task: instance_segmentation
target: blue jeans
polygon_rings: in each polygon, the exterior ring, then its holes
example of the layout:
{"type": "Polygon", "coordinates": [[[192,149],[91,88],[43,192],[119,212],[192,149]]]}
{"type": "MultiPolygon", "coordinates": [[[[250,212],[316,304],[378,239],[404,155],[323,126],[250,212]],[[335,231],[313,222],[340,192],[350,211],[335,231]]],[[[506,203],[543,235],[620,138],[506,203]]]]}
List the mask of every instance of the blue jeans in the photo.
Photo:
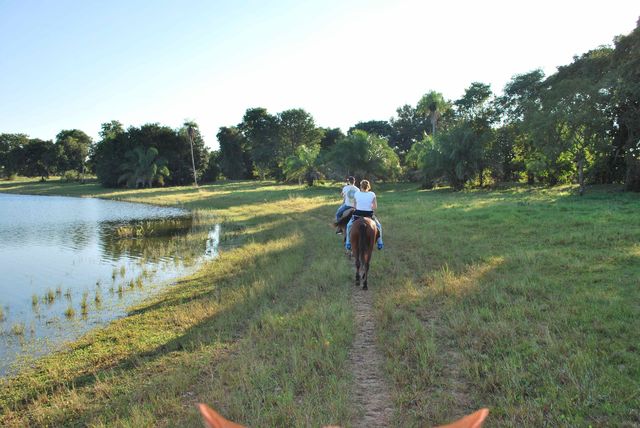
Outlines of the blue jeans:
{"type": "Polygon", "coordinates": [[[352,208],[352,207],[347,205],[343,203],[338,209],[336,213],[336,222],[339,221],[343,214],[347,209],[352,208]]]}
{"type": "MultiPolygon", "coordinates": [[[[346,237],[345,246],[349,246],[350,244],[350,232],[352,224],[354,220],[354,217],[351,217],[351,218],[347,225],[346,232],[346,237]]],[[[378,218],[372,218],[376,224],[379,234],[379,236],[377,241],[380,245],[382,242],[382,228],[380,222],[376,219],[378,218]]]]}

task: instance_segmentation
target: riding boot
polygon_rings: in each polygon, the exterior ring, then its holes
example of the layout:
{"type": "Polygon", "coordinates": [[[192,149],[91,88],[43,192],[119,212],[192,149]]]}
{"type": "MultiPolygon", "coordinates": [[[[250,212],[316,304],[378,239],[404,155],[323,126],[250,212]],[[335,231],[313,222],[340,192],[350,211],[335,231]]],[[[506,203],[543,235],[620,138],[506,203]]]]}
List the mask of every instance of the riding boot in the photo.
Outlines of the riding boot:
{"type": "Polygon", "coordinates": [[[382,228],[380,223],[376,218],[376,223],[379,234],[379,236],[377,240],[377,246],[378,250],[382,250],[384,246],[382,238],[382,228]]]}
{"type": "Polygon", "coordinates": [[[345,248],[348,250],[351,250],[350,236],[350,232],[353,220],[353,218],[351,218],[347,225],[346,230],[346,234],[345,238],[346,238],[345,244],[345,248]]]}

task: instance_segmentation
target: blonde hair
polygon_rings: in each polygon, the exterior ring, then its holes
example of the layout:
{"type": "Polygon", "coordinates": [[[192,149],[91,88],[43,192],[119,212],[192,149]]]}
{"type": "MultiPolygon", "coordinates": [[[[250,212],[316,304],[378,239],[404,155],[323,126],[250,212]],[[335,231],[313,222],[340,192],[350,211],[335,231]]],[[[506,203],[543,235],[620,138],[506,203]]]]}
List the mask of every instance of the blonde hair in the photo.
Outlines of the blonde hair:
{"type": "Polygon", "coordinates": [[[360,185],[360,187],[361,191],[366,192],[370,190],[371,188],[370,184],[368,180],[361,180],[360,185]]]}

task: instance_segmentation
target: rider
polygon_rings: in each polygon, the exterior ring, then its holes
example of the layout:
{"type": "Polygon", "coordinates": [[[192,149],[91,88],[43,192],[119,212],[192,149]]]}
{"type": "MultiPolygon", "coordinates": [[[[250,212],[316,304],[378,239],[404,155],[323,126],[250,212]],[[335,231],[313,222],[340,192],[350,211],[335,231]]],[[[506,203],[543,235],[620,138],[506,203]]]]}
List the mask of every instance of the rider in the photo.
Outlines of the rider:
{"type": "MultiPolygon", "coordinates": [[[[341,194],[343,198],[343,203],[338,209],[336,213],[336,222],[338,222],[344,213],[347,209],[355,207],[355,203],[354,194],[359,190],[354,184],[356,179],[352,176],[347,177],[347,183],[342,189],[341,194]]],[[[341,229],[339,227],[336,232],[337,234],[341,233],[341,229]]]]}
{"type": "Polygon", "coordinates": [[[376,208],[377,210],[377,201],[375,193],[369,190],[371,187],[369,181],[363,179],[360,183],[360,190],[356,192],[354,196],[356,209],[347,226],[345,246],[347,250],[351,250],[350,236],[350,232],[353,221],[357,217],[368,217],[373,219],[377,226],[379,233],[379,237],[377,241],[377,246],[380,251],[383,247],[382,234],[382,228],[380,223],[373,213],[376,208]]]}

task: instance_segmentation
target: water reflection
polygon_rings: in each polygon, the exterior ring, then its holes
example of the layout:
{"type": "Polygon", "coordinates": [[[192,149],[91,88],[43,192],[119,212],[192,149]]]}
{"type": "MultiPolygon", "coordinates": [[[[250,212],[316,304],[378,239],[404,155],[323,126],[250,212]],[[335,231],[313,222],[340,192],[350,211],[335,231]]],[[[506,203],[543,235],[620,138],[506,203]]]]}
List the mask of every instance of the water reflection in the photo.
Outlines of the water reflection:
{"type": "Polygon", "coordinates": [[[94,199],[13,195],[0,195],[0,343],[0,374],[7,373],[12,363],[51,351],[60,344],[126,313],[126,307],[139,302],[175,279],[196,268],[200,262],[217,256],[221,228],[211,220],[180,209],[94,199]]]}

